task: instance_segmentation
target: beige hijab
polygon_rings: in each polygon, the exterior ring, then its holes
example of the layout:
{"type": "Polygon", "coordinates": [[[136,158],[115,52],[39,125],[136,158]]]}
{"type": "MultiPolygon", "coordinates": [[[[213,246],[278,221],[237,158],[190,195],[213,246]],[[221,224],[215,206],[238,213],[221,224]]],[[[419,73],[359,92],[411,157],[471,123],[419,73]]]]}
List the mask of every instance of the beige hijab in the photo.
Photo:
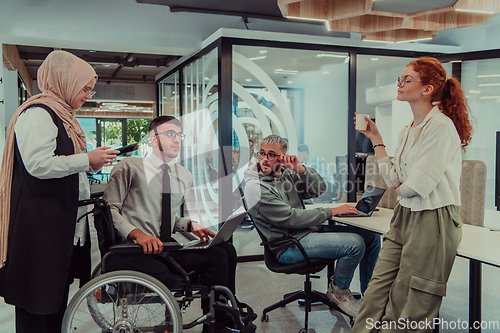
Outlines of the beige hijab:
{"type": "Polygon", "coordinates": [[[76,154],[86,150],[86,137],[75,116],[75,110],[70,104],[85,85],[93,79],[97,79],[97,75],[91,65],[70,53],[63,51],[54,51],[49,54],[40,67],[37,74],[38,84],[42,93],[31,97],[16,110],[8,127],[0,174],[0,268],[4,265],[7,254],[7,246],[10,211],[11,190],[14,160],[14,146],[15,140],[14,127],[20,113],[32,104],[44,104],[51,108],[63,122],[66,131],[73,142],[76,154]]]}

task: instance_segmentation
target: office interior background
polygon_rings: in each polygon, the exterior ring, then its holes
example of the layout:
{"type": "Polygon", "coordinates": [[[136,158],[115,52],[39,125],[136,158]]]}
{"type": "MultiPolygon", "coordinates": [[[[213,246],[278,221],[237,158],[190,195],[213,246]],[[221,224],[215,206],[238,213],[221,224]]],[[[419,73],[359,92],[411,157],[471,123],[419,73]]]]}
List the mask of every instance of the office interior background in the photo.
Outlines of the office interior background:
{"type": "MultiPolygon", "coordinates": [[[[332,181],[340,184],[338,202],[354,201],[358,192],[362,191],[363,161],[372,151],[369,143],[355,132],[353,118],[355,112],[369,115],[379,126],[390,154],[395,151],[399,130],[413,118],[408,104],[396,100],[396,82],[408,62],[418,56],[427,55],[439,58],[449,74],[460,77],[474,120],[474,135],[462,158],[481,160],[487,164],[486,210],[497,210],[496,189],[500,180],[496,172],[497,134],[500,130],[500,16],[493,16],[487,24],[440,31],[433,39],[413,40],[399,43],[364,40],[362,33],[343,31],[329,31],[322,22],[278,18],[281,14],[274,0],[246,1],[212,1],[210,6],[201,1],[147,0],[88,0],[84,2],[57,0],[0,0],[0,41],[4,60],[0,70],[0,151],[3,150],[6,129],[15,110],[28,97],[39,92],[36,80],[36,70],[48,53],[56,49],[68,50],[90,62],[99,75],[95,96],[79,110],[77,116],[87,136],[88,150],[103,145],[118,147],[135,141],[142,145],[136,156],[148,154],[147,125],[155,115],[174,115],[185,120],[187,136],[179,161],[191,170],[195,178],[195,193],[182,212],[208,225],[215,225],[241,205],[236,196],[250,159],[249,139],[253,140],[255,153],[263,137],[275,132],[289,140],[289,154],[296,154],[298,144],[307,144],[311,153],[320,156],[327,164],[332,181]]],[[[256,259],[262,252],[258,235],[250,228],[235,233],[234,243],[241,258],[256,259]]],[[[104,184],[112,168],[103,168],[93,181],[104,184]]],[[[433,1],[435,5],[452,6],[457,1],[433,1]]],[[[412,4],[403,0],[402,7],[412,4]]]]}

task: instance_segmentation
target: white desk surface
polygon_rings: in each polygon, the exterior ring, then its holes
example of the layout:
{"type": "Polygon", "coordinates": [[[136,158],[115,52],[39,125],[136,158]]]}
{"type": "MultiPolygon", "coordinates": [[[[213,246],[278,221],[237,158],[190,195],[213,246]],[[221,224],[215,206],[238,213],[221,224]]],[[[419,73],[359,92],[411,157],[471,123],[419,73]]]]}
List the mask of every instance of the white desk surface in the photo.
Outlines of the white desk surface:
{"type": "MultiPolygon", "coordinates": [[[[469,225],[463,225],[463,234],[461,243],[458,248],[458,255],[462,256],[466,258],[478,260],[485,263],[500,266],[500,256],[497,255],[500,253],[500,231],[492,231],[487,227],[480,227],[469,225]]],[[[389,230],[390,221],[394,212],[390,209],[382,208],[378,208],[379,210],[374,212],[371,217],[333,217],[332,220],[342,223],[358,227],[381,234],[386,234],[389,230]]],[[[306,209],[311,209],[323,207],[333,208],[342,205],[338,203],[332,204],[318,204],[306,205],[306,209]]],[[[493,216],[485,215],[485,225],[489,226],[486,222],[487,218],[495,218],[500,216],[500,211],[499,214],[489,214],[493,216]]]]}

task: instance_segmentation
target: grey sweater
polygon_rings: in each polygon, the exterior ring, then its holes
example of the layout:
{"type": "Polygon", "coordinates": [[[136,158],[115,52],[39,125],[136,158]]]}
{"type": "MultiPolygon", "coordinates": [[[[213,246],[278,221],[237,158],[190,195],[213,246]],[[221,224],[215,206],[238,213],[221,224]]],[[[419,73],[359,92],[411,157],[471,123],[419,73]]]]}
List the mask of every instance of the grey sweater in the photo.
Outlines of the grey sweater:
{"type": "MultiPolygon", "coordinates": [[[[257,163],[245,170],[245,200],[248,207],[248,211],[254,222],[267,240],[272,240],[283,237],[293,237],[300,239],[318,228],[323,223],[333,215],[330,208],[305,209],[303,200],[318,197],[327,190],[324,180],[316,170],[307,167],[303,175],[282,166],[280,176],[276,178],[257,173],[257,163]]],[[[270,245],[270,249],[278,258],[291,244],[270,245]]]]}

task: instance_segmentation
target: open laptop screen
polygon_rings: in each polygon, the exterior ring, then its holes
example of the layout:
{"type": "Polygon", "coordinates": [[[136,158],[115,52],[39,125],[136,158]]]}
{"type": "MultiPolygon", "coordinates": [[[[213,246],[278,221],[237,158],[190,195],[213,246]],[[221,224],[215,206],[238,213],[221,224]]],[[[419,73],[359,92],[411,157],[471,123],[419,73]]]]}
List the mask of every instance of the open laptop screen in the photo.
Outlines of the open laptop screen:
{"type": "Polygon", "coordinates": [[[368,214],[374,210],[377,206],[385,191],[386,190],[368,185],[365,190],[362,196],[356,206],[357,210],[368,214]]]}

